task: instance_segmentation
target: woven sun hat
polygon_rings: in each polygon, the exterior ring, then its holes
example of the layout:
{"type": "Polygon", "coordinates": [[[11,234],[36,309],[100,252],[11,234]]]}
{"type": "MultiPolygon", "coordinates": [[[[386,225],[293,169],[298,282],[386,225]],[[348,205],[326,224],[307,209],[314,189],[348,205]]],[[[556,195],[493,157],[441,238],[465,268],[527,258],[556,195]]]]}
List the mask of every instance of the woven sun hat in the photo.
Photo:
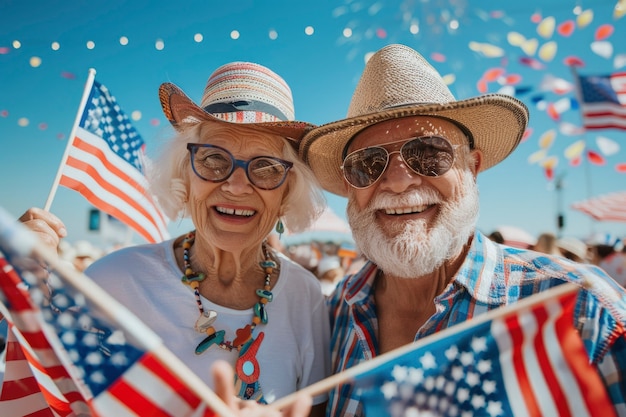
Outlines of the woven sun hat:
{"type": "Polygon", "coordinates": [[[557,246],[561,249],[571,253],[580,258],[580,261],[583,261],[587,259],[587,252],[588,248],[587,244],[583,241],[577,238],[569,236],[561,238],[557,240],[557,246]]]}
{"type": "Polygon", "coordinates": [[[233,62],[224,65],[215,70],[208,79],[200,104],[195,104],[179,87],[171,83],[163,83],[159,89],[159,97],[164,114],[177,130],[183,129],[186,125],[207,121],[222,123],[244,124],[257,129],[288,138],[297,143],[306,132],[316,126],[305,122],[294,121],[295,115],[291,89],[284,79],[271,70],[259,64],[248,62],[233,62]]]}
{"type": "Polygon", "coordinates": [[[300,143],[300,155],[310,165],[324,189],[340,196],[347,196],[340,167],[350,140],[363,129],[378,122],[410,116],[435,116],[447,119],[459,126],[469,136],[470,146],[483,152],[482,171],[494,166],[508,156],[519,145],[528,122],[529,115],[527,107],[520,101],[508,95],[492,94],[457,101],[438,72],[416,51],[404,45],[392,44],[381,49],[369,59],[351,100],[346,119],[322,125],[308,133],[300,143]]]}

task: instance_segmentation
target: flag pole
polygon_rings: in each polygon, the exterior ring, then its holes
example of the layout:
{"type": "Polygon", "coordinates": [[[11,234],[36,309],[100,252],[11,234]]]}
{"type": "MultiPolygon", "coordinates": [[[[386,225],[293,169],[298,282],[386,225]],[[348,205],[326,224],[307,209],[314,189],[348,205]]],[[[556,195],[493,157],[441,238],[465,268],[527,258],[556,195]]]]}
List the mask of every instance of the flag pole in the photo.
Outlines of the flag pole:
{"type": "Polygon", "coordinates": [[[82,272],[77,271],[65,263],[33,233],[2,208],[0,206],[0,247],[8,247],[19,255],[24,256],[34,255],[46,262],[49,268],[57,272],[59,276],[84,295],[92,303],[106,314],[110,320],[136,339],[141,341],[146,349],[152,353],[193,392],[220,417],[231,417],[233,412],[214,391],[209,388],[200,377],[190,370],[179,357],[175,356],[164,344],[160,337],[134,314],[82,272]]]}
{"type": "Polygon", "coordinates": [[[95,79],[96,70],[90,67],[81,100],[74,123],[69,136],[64,153],[63,155],[53,183],[44,207],[44,211],[49,211],[58,187],[64,166],[67,160],[71,146],[73,142],[79,124],[95,79]]]}
{"type": "Polygon", "coordinates": [[[278,411],[294,403],[298,395],[303,393],[312,396],[319,395],[329,391],[337,385],[354,381],[358,376],[394,359],[417,349],[473,327],[499,318],[508,314],[529,308],[537,304],[567,295],[580,289],[579,285],[572,283],[565,283],[521,300],[513,304],[494,309],[468,320],[437,332],[431,335],[395,349],[342,371],[293,393],[272,402],[269,406],[278,411]]]}
{"type": "MultiPolygon", "coordinates": [[[[581,125],[583,129],[583,141],[585,145],[585,153],[587,150],[588,145],[587,140],[587,130],[585,126],[582,107],[583,106],[582,87],[581,81],[578,73],[576,70],[575,66],[571,65],[571,70],[573,78],[576,83],[576,88],[575,90],[579,108],[579,113],[581,120],[581,125]]],[[[583,162],[584,164],[584,170],[586,189],[587,199],[591,198],[592,194],[592,183],[590,165],[588,158],[584,158],[583,162]]],[[[591,231],[593,234],[595,223],[592,219],[591,224],[591,231]]]]}

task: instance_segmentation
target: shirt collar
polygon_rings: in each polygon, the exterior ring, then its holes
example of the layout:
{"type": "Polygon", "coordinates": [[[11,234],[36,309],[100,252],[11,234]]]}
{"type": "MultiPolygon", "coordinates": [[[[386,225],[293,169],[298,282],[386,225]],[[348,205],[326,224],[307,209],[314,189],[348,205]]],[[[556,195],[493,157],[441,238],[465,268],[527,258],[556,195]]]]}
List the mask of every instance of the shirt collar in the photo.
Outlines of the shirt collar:
{"type": "MultiPolygon", "coordinates": [[[[466,257],[461,267],[451,281],[464,288],[471,297],[481,302],[490,304],[499,303],[506,294],[506,288],[497,284],[498,282],[503,283],[503,253],[501,247],[480,232],[476,231],[466,257]]],[[[361,302],[366,302],[372,291],[378,271],[377,266],[369,260],[360,270],[348,279],[345,295],[345,301],[350,305],[361,302]]]]}

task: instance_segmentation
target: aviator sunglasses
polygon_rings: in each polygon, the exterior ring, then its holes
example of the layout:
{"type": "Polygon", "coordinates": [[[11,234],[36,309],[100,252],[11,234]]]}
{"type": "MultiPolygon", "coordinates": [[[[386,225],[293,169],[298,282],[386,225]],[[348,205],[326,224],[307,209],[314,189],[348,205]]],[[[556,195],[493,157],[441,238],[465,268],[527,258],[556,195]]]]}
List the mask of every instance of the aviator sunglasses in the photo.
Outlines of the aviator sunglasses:
{"type": "Polygon", "coordinates": [[[287,174],[293,163],[275,157],[265,156],[258,156],[246,161],[237,159],[227,150],[218,146],[209,144],[188,143],[187,148],[190,154],[192,168],[195,174],[201,179],[215,183],[225,181],[230,177],[237,167],[241,167],[246,173],[248,179],[253,186],[263,190],[272,190],[278,188],[285,181],[287,174]]]}
{"type": "MultiPolygon", "coordinates": [[[[405,164],[415,173],[422,176],[435,177],[445,174],[454,164],[454,150],[457,146],[453,146],[447,139],[439,136],[424,136],[408,140],[401,146],[400,150],[389,152],[385,147],[379,146],[374,146],[361,149],[352,152],[346,156],[341,167],[345,178],[352,187],[359,189],[368,188],[378,181],[388,167],[391,154],[399,153],[405,164]]],[[[384,146],[395,145],[406,140],[385,144],[384,146]]]]}

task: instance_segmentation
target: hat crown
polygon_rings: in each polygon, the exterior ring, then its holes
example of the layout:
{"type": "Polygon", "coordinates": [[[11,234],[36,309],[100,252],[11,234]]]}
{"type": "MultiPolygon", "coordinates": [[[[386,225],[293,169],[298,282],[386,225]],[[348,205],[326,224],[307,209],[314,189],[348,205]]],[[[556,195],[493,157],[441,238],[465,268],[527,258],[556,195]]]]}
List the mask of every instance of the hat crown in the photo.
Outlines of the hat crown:
{"type": "Polygon", "coordinates": [[[399,107],[418,104],[434,103],[441,104],[455,101],[454,97],[441,76],[421,55],[411,48],[398,44],[392,44],[383,48],[370,57],[366,65],[352,98],[348,111],[347,117],[355,117],[399,107]]]}
{"type": "Polygon", "coordinates": [[[283,78],[268,68],[258,64],[249,62],[231,62],[220,67],[213,72],[207,82],[200,105],[208,112],[220,118],[230,119],[230,116],[219,116],[223,114],[237,112],[253,112],[266,114],[263,121],[293,121],[295,117],[294,106],[291,89],[283,78]]]}

